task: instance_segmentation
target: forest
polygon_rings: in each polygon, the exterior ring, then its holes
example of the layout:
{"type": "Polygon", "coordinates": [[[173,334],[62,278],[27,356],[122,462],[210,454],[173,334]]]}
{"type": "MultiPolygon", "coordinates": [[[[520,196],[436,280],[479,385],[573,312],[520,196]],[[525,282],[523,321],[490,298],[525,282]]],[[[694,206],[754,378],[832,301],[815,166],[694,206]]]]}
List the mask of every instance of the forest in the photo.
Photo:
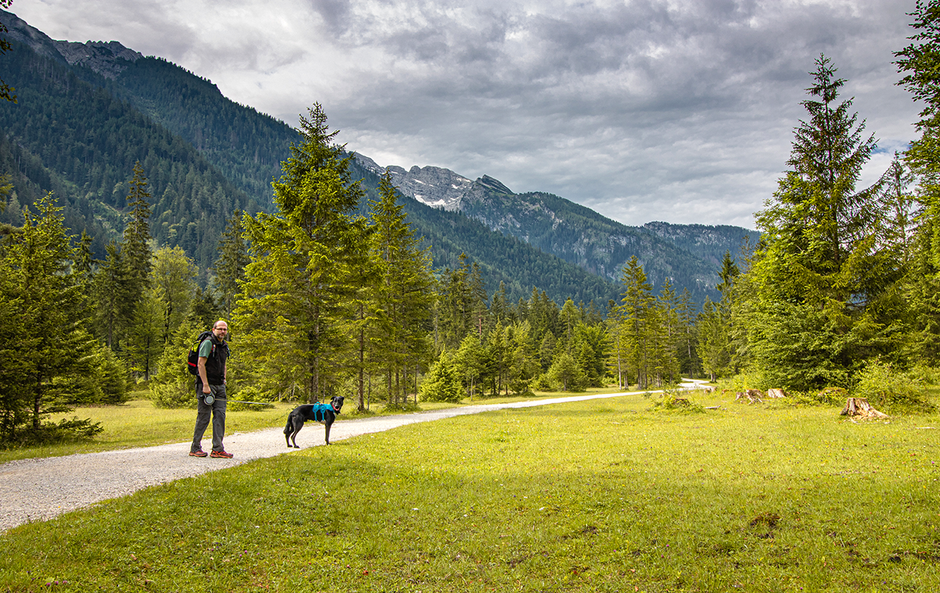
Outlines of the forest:
{"type": "MultiPolygon", "coordinates": [[[[374,188],[364,184],[319,103],[311,106],[281,164],[269,208],[249,185],[234,188],[198,155],[128,111],[120,138],[129,143],[147,136],[147,158],[86,171],[72,152],[55,167],[83,173],[87,191],[102,195],[103,212],[68,220],[56,192],[33,196],[11,163],[47,149],[55,154],[56,137],[36,137],[34,147],[0,143],[0,164],[11,172],[0,179],[7,219],[0,255],[0,440],[7,446],[93,433],[100,427],[80,419],[51,423],[48,416],[79,404],[115,404],[124,401],[132,384],[145,384],[158,407],[188,407],[195,403],[184,357],[194,338],[220,317],[231,324],[230,394],[238,400],[322,401],[340,393],[361,410],[378,400],[395,409],[421,403],[609,385],[642,390],[673,386],[684,376],[705,377],[743,388],[782,389],[808,403],[847,393],[872,394],[886,407],[927,406],[921,392],[938,364],[940,253],[940,98],[935,63],[940,57],[940,14],[934,3],[917,5],[910,44],[895,54],[901,84],[922,107],[917,138],[870,187],[858,187],[861,172],[876,148],[876,141],[844,95],[848,83],[824,54],[811,65],[803,118],[796,122],[787,170],[757,216],[760,242],[723,256],[716,299],[699,304],[666,281],[655,290],[637,257],[628,261],[610,298],[551,298],[545,288],[481,264],[464,253],[435,268],[433,228],[417,229],[387,173],[374,188]],[[192,194],[171,189],[190,182],[235,198],[220,210],[207,198],[193,205],[193,221],[177,228],[151,215],[161,202],[192,194]],[[186,238],[204,233],[216,226],[217,244],[191,251],[186,238]],[[175,172],[156,196],[148,171],[175,172]],[[101,243],[109,223],[119,238],[101,243]],[[27,207],[10,196],[35,198],[27,207]]],[[[88,90],[67,75],[40,81],[64,88],[63,102],[50,102],[34,117],[58,119],[71,89],[88,90]]],[[[60,130],[94,146],[117,136],[100,135],[93,111],[81,115],[88,128],[60,130]]],[[[4,87],[3,126],[25,125],[32,120],[8,115],[19,108],[16,88],[4,87]]],[[[560,286],[578,285],[575,266],[553,270],[560,286]]],[[[103,112],[123,107],[103,93],[96,108],[103,112]]],[[[505,257],[522,244],[503,243],[505,257]]],[[[606,294],[601,280],[594,295],[606,294]]]]}

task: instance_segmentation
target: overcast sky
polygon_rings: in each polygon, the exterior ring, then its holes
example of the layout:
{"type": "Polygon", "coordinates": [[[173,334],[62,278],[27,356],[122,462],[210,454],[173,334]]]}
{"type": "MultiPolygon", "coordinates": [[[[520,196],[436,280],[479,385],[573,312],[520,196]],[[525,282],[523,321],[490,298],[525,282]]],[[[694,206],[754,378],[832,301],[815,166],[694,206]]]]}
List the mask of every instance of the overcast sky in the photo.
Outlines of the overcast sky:
{"type": "Polygon", "coordinates": [[[625,0],[615,1],[487,0],[438,1],[432,0],[165,0],[160,2],[88,0],[15,0],[10,10],[54,39],[73,41],[117,41],[141,53],[165,58],[217,84],[225,96],[292,124],[315,102],[321,103],[340,142],[384,165],[445,167],[472,179],[488,174],[517,192],[545,191],[573,200],[630,226],[657,220],[675,223],[733,224],[755,229],[753,215],[770,198],[786,165],[816,58],[824,52],[847,81],[843,94],[879,141],[879,151],[865,172],[865,182],[873,181],[914,136],[918,108],[898,82],[893,53],[906,46],[914,0],[625,0]]]}

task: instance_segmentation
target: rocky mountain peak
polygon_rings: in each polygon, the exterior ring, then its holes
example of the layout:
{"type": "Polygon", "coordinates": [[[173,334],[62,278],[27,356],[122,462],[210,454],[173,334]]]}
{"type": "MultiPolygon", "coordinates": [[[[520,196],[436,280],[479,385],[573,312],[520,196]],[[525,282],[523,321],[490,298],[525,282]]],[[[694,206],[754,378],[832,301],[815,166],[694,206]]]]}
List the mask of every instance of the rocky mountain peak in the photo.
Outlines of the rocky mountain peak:
{"type": "Polygon", "coordinates": [[[12,13],[0,9],[0,21],[7,27],[9,38],[29,47],[38,54],[58,60],[63,60],[70,65],[84,66],[108,78],[113,79],[126,68],[127,64],[143,57],[140,53],[127,48],[116,41],[89,41],[84,43],[53,40],[12,13]]]}
{"type": "Polygon", "coordinates": [[[432,166],[421,167],[413,166],[407,172],[403,167],[392,165],[384,169],[379,166],[370,158],[357,153],[355,157],[361,166],[381,176],[387,170],[395,187],[405,195],[412,197],[426,205],[450,211],[459,210],[461,201],[474,182],[448,169],[432,166]]]}
{"type": "Polygon", "coordinates": [[[99,41],[89,41],[85,43],[62,41],[54,41],[55,47],[70,65],[77,65],[86,67],[107,78],[113,79],[125,69],[128,62],[134,62],[144,56],[140,53],[127,48],[116,41],[103,42],[99,41]]]}

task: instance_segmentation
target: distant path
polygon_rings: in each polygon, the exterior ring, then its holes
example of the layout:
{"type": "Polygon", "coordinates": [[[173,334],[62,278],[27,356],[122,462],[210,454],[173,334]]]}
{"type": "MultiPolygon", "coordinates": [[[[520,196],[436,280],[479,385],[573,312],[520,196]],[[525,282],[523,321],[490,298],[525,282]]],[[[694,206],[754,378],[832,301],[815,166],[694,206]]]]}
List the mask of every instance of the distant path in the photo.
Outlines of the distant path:
{"type": "MultiPolygon", "coordinates": [[[[27,522],[47,520],[60,514],[88,506],[104,500],[128,495],[147,487],[220,469],[235,466],[252,460],[290,453],[299,449],[287,449],[282,428],[271,428],[258,431],[225,435],[225,449],[234,454],[233,460],[188,457],[190,442],[57,457],[16,460],[0,465],[0,532],[27,522]]],[[[531,407],[633,395],[644,392],[619,393],[564,397],[499,404],[475,405],[416,413],[337,421],[331,428],[331,442],[362,435],[384,431],[410,424],[502,409],[531,407]]],[[[298,437],[303,447],[323,445],[323,428],[320,424],[309,423],[298,437]]],[[[683,388],[694,388],[694,382],[683,383],[683,388]]]]}

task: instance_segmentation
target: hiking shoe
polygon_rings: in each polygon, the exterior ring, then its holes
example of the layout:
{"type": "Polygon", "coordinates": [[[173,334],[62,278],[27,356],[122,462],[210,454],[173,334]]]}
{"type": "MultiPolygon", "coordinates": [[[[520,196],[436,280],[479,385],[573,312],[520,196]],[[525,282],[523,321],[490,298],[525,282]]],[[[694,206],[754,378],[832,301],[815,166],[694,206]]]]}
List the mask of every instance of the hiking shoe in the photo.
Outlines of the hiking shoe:
{"type": "Polygon", "coordinates": [[[213,450],[210,455],[210,457],[215,458],[222,458],[229,459],[233,457],[233,455],[224,451],[217,451],[213,450]]]}
{"type": "Polygon", "coordinates": [[[189,455],[195,457],[207,457],[207,453],[200,449],[200,450],[190,452],[189,455]]]}

